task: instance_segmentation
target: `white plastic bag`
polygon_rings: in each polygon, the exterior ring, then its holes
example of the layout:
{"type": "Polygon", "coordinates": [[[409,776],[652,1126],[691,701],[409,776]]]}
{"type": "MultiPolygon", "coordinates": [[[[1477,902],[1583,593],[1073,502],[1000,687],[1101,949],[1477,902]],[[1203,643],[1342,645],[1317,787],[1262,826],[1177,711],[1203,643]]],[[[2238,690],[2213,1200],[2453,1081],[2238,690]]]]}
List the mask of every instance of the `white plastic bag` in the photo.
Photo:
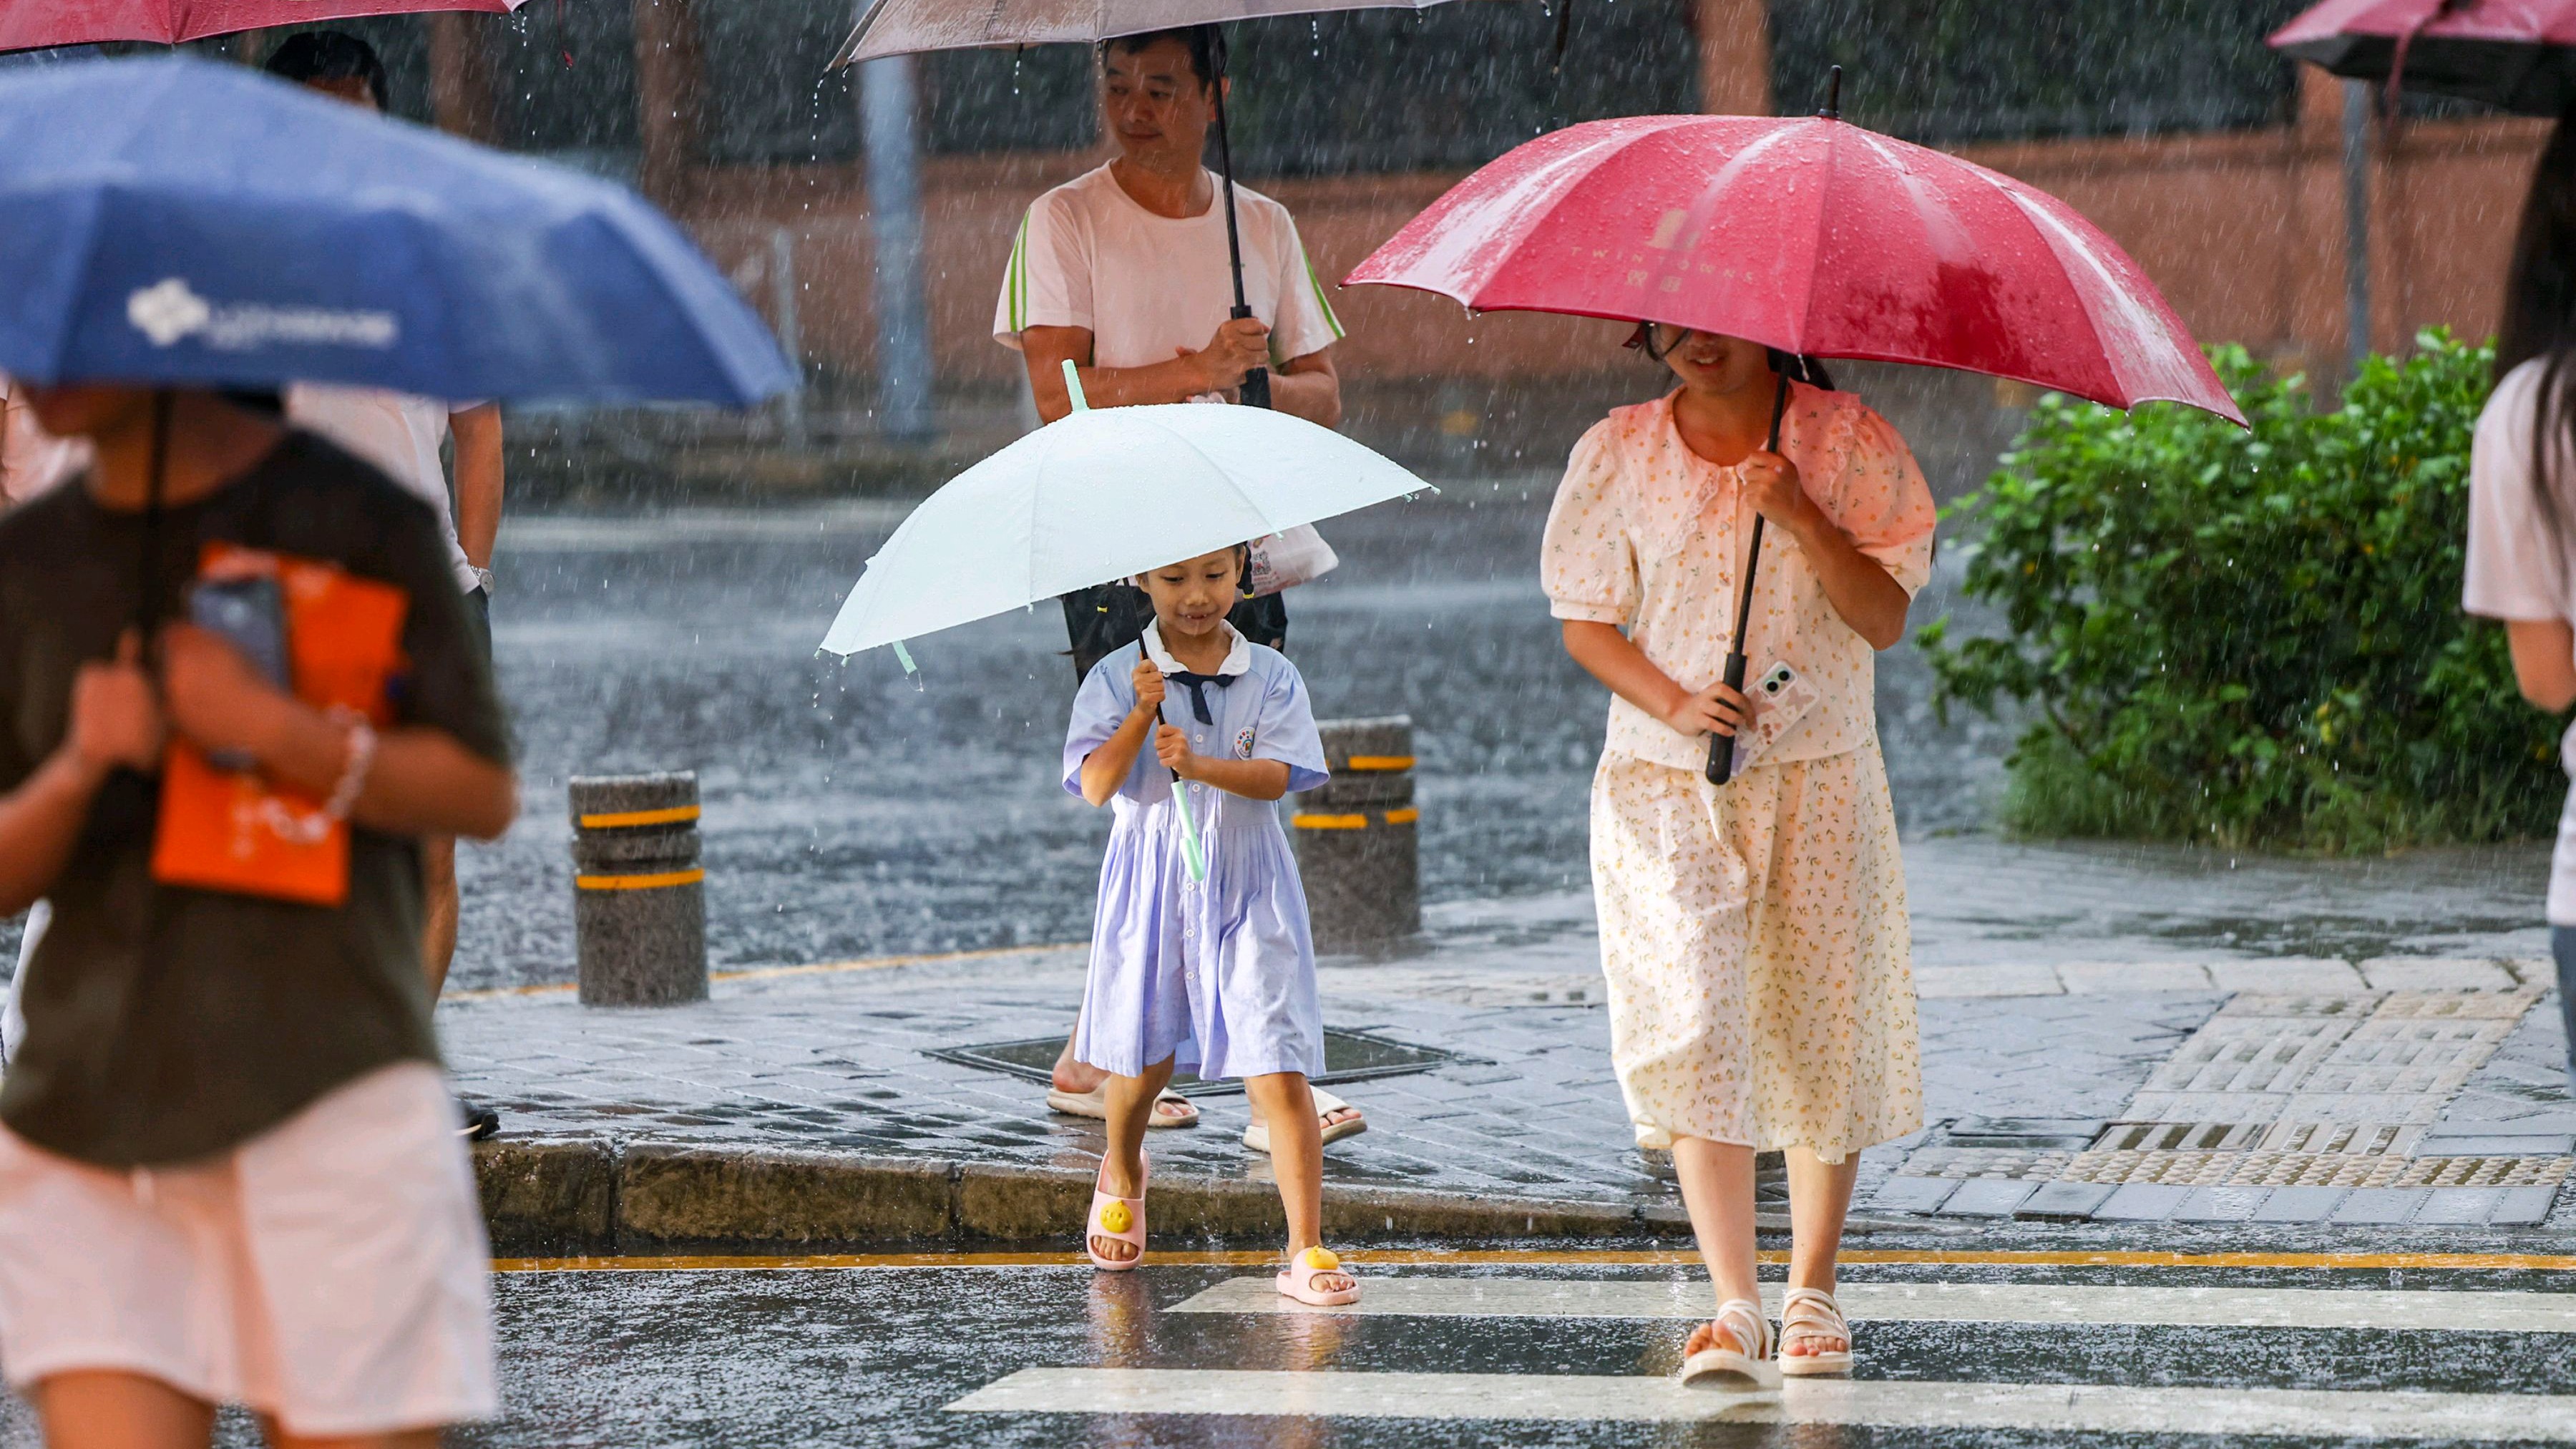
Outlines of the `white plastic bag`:
{"type": "Polygon", "coordinates": [[[1320,578],[1338,565],[1338,556],[1312,525],[1302,524],[1251,542],[1251,592],[1256,596],[1266,596],[1320,578]]]}

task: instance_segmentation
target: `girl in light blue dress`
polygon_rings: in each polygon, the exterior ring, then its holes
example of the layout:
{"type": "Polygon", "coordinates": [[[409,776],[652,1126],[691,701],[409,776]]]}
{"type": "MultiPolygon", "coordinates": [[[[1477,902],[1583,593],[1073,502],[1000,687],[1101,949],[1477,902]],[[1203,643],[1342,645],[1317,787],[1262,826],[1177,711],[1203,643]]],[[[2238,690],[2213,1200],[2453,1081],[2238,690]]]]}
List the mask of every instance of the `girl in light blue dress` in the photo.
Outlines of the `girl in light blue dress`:
{"type": "Polygon", "coordinates": [[[1355,1302],[1359,1286],[1320,1243],[1321,1134],[1307,1079],[1323,1069],[1323,1041],[1306,899],[1275,801],[1326,782],[1325,758],[1301,676],[1282,653],[1247,641],[1225,621],[1245,575],[1245,550],[1236,546],[1139,575],[1156,615],[1140,640],[1106,656],[1088,674],[1074,705],[1064,753],[1065,788],[1115,812],[1101,878],[1076,1056],[1107,1073],[1108,1143],[1092,1203],[1086,1247],[1098,1268],[1132,1270],[1144,1252],[1147,1167],[1141,1142],[1155,1098],[1180,1066],[1209,1079],[1237,1076],[1272,1129],[1272,1159],[1289,1226],[1288,1263],[1276,1278],[1281,1293],[1320,1307],[1355,1302]]]}

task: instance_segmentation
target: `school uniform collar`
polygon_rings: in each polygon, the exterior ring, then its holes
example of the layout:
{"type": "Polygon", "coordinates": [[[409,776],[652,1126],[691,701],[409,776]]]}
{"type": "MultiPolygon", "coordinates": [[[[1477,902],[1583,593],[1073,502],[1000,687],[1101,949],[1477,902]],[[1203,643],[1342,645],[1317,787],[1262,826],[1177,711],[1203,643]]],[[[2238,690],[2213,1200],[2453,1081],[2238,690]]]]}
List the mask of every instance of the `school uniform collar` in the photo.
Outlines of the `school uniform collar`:
{"type": "MultiPolygon", "coordinates": [[[[1220,626],[1230,639],[1229,653],[1214,673],[1219,676],[1233,677],[1247,673],[1251,665],[1250,642],[1228,622],[1221,621],[1220,626]]],[[[1140,639],[1146,655],[1165,675],[1188,672],[1164,645],[1159,632],[1159,620],[1147,623],[1140,639]]]]}

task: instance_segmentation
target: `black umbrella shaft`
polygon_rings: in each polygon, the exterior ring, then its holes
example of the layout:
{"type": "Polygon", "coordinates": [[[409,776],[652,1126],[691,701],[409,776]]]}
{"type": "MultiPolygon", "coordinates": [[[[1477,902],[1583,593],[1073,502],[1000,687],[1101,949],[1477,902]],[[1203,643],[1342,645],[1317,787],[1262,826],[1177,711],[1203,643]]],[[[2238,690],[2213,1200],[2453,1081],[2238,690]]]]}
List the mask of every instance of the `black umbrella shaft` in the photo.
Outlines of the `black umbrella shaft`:
{"type": "Polygon", "coordinates": [[[167,603],[162,574],[162,552],[167,462],[176,395],[167,388],[156,391],[153,401],[153,433],[148,457],[146,494],[140,541],[141,567],[137,628],[145,650],[152,650],[154,633],[163,618],[167,603]]]}
{"type": "MultiPolygon", "coordinates": [[[[1757,512],[1747,551],[1732,642],[1724,667],[1724,680],[1729,688],[1741,692],[1749,660],[1743,648],[1749,626],[1755,580],[1766,520],[1757,512]]],[[[1705,775],[1712,784],[1726,784],[1732,777],[1736,735],[1712,733],[1705,775]]],[[[1779,373],[1765,451],[1777,453],[1789,390],[1789,379],[1785,365],[1779,373]]]]}
{"type": "MultiPolygon", "coordinates": [[[[1225,96],[1226,59],[1220,47],[1217,76],[1213,80],[1214,112],[1221,172],[1222,202],[1224,206],[1234,303],[1230,317],[1243,320],[1254,315],[1246,299],[1225,96]]],[[[1258,367],[1246,373],[1239,386],[1240,400],[1246,405],[1269,409],[1272,405],[1268,369],[1258,367]]]]}

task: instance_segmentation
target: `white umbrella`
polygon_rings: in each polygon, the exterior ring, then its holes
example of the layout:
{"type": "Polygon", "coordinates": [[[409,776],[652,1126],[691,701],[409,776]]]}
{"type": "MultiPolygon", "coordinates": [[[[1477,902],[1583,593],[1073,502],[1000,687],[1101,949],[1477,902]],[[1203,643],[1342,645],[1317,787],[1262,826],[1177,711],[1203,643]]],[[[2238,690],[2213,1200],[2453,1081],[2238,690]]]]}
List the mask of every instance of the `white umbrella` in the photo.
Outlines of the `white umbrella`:
{"type": "Polygon", "coordinates": [[[867,566],[821,645],[843,656],[942,630],[1426,489],[1431,486],[1380,454],[1313,423],[1265,409],[1195,404],[1086,409],[1075,385],[1076,411],[1002,449],[945,485],[911,513],[867,566]]]}

